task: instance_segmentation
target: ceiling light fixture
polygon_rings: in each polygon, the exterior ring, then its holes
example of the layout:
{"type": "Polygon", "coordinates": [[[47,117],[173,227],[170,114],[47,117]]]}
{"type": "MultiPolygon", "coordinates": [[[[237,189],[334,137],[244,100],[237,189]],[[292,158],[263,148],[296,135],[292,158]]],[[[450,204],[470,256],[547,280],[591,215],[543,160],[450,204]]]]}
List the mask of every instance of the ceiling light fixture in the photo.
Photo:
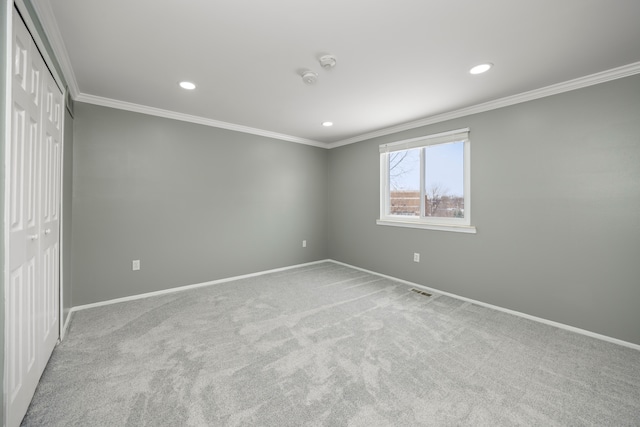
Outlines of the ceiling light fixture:
{"type": "Polygon", "coordinates": [[[330,54],[327,54],[322,56],[319,59],[320,65],[325,69],[330,69],[336,66],[337,61],[336,57],[330,54]]]}
{"type": "Polygon", "coordinates": [[[322,126],[326,127],[330,127],[333,126],[333,122],[329,121],[324,121],[326,122],[322,122],[322,126]]]}
{"type": "Polygon", "coordinates": [[[186,81],[183,81],[179,83],[180,87],[187,90],[192,90],[196,88],[196,86],[194,83],[186,81]]]}
{"type": "Polygon", "coordinates": [[[491,63],[484,63],[478,65],[471,68],[469,72],[472,74],[481,74],[487,71],[492,68],[493,64],[491,63]]]}
{"type": "Polygon", "coordinates": [[[309,85],[315,84],[317,80],[318,76],[318,75],[310,70],[304,70],[302,73],[302,78],[304,82],[305,83],[309,85]]]}

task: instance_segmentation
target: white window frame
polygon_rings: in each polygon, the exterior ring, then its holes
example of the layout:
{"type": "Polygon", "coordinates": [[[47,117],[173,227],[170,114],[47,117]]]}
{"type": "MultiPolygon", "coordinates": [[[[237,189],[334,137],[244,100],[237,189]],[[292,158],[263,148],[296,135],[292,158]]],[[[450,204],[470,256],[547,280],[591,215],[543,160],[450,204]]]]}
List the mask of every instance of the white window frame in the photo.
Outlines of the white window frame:
{"type": "Polygon", "coordinates": [[[380,216],[376,223],[382,225],[468,233],[477,233],[476,228],[471,225],[470,158],[470,145],[469,128],[465,128],[380,145],[380,216]],[[389,159],[390,153],[404,150],[460,141],[464,142],[463,150],[464,196],[464,218],[430,217],[424,216],[424,196],[425,192],[424,167],[424,150],[421,150],[421,176],[420,180],[421,194],[421,216],[390,215],[390,190],[389,159]]]}

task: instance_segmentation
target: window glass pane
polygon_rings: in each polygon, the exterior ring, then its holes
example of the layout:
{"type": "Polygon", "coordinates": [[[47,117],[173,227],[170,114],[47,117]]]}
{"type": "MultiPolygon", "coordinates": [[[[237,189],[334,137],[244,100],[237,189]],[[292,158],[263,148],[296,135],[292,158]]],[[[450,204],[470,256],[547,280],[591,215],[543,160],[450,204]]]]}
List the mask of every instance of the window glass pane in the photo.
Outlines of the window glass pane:
{"type": "Polygon", "coordinates": [[[464,141],[433,145],[425,147],[425,216],[432,217],[445,217],[464,218],[464,141]]]}
{"type": "Polygon", "coordinates": [[[398,151],[389,153],[389,192],[390,196],[389,205],[389,215],[420,216],[420,148],[398,151]]]}

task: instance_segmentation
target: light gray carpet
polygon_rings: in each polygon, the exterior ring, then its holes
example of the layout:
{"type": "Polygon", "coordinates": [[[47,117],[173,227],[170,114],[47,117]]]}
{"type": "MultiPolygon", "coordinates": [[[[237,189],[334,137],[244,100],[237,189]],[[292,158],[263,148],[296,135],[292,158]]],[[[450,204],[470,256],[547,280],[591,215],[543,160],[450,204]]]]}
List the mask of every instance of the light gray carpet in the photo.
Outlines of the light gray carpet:
{"type": "Polygon", "coordinates": [[[332,263],[324,263],[205,288],[75,312],[66,340],[56,348],[22,425],[29,426],[311,426],[528,425],[640,425],[640,352],[443,296],[428,297],[412,292],[409,286],[332,263]]]}

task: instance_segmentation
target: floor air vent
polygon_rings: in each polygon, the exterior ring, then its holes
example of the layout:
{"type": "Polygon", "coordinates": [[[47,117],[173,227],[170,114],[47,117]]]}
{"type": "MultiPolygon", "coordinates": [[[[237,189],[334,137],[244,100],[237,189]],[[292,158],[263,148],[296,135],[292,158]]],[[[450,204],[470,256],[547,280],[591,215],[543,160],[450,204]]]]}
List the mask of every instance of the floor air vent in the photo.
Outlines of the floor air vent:
{"type": "Polygon", "coordinates": [[[417,289],[414,288],[410,290],[412,291],[425,296],[429,297],[433,294],[428,293],[424,291],[417,289]]]}

